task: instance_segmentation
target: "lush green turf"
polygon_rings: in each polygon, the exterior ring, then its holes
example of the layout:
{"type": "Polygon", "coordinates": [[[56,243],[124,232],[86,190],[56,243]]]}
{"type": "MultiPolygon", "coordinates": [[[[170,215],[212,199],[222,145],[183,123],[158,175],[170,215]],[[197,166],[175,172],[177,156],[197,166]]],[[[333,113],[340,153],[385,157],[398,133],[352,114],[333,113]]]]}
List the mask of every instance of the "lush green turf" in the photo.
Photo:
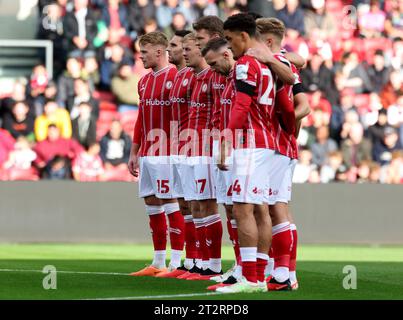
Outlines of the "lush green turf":
{"type": "MultiPolygon", "coordinates": [[[[208,292],[205,288],[212,283],[208,281],[189,281],[173,279],[162,279],[146,277],[139,278],[127,276],[127,273],[140,269],[149,262],[151,250],[150,246],[136,245],[100,245],[42,244],[8,245],[2,244],[0,248],[0,299],[81,299],[112,298],[155,299],[159,297],[169,299],[318,299],[403,299],[403,247],[321,246],[302,246],[299,250],[298,274],[300,289],[295,292],[273,292],[264,294],[242,295],[204,295],[208,292]],[[57,270],[57,290],[43,290],[42,282],[45,275],[41,271],[45,265],[54,265],[57,270]],[[345,290],[342,285],[345,275],[342,268],[346,265],[355,265],[357,272],[357,290],[345,290]]],[[[229,267],[232,256],[231,248],[225,247],[223,251],[225,262],[225,267],[229,267]]]]}

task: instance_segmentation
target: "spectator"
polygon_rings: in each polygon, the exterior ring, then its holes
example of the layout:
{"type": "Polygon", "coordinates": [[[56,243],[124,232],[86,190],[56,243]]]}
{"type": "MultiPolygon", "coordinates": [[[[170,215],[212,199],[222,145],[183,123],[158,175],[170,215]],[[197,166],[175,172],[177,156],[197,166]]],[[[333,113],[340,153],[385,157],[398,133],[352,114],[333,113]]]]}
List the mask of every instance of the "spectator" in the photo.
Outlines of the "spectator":
{"type": "Polygon", "coordinates": [[[67,60],[66,67],[66,71],[59,77],[58,82],[58,86],[57,101],[60,106],[65,107],[67,106],[68,100],[74,98],[74,81],[82,77],[82,66],[80,62],[77,58],[71,58],[71,57],[67,60]]]}
{"type": "Polygon", "coordinates": [[[9,132],[5,130],[0,128],[0,167],[2,166],[5,161],[7,161],[9,154],[13,149],[15,141],[14,139],[9,132]]]}
{"type": "Polygon", "coordinates": [[[320,32],[316,34],[318,34],[320,40],[325,40],[333,37],[336,35],[337,31],[336,25],[333,16],[327,13],[324,0],[311,0],[312,10],[306,10],[305,13],[304,20],[305,30],[307,30],[307,37],[311,39],[312,31],[316,30],[320,32]]]}
{"type": "Polygon", "coordinates": [[[35,115],[40,116],[38,115],[42,115],[44,111],[44,107],[45,103],[49,100],[56,100],[57,98],[57,86],[55,82],[53,81],[49,81],[43,93],[44,94],[37,97],[37,98],[33,100],[33,104],[35,109],[35,115]]]}
{"type": "Polygon", "coordinates": [[[380,93],[383,88],[387,83],[389,80],[390,72],[391,72],[390,68],[386,67],[385,64],[385,59],[382,49],[381,51],[380,49],[375,52],[373,65],[369,66],[368,72],[374,92],[379,93],[380,93]]]}
{"type": "Polygon", "coordinates": [[[368,183],[370,179],[371,166],[372,162],[373,161],[362,161],[359,165],[357,171],[357,175],[356,182],[359,183],[368,183]]]}
{"type": "Polygon", "coordinates": [[[345,120],[342,126],[342,130],[340,134],[340,137],[343,139],[347,139],[351,130],[352,127],[357,124],[360,124],[359,120],[359,116],[357,112],[356,111],[352,109],[345,113],[345,120]]]}
{"type": "Polygon", "coordinates": [[[147,20],[154,19],[155,21],[156,15],[156,8],[153,0],[130,0],[129,7],[129,21],[130,27],[133,33],[132,38],[138,38],[143,32],[145,23],[147,20]]]}
{"type": "Polygon", "coordinates": [[[391,105],[395,104],[398,98],[399,97],[403,95],[403,79],[402,81],[403,76],[401,72],[397,71],[393,71],[390,75],[390,79],[380,94],[381,100],[383,107],[387,109],[391,105]]]}
{"type": "Polygon", "coordinates": [[[88,80],[90,87],[91,92],[93,92],[100,82],[100,78],[99,65],[95,55],[95,53],[90,53],[85,55],[84,59],[84,66],[83,68],[84,78],[88,80]]]}
{"type": "Polygon", "coordinates": [[[47,71],[45,67],[45,66],[40,64],[34,67],[31,74],[29,84],[27,88],[30,96],[34,99],[40,97],[38,96],[43,96],[43,95],[48,84],[49,79],[47,71]]]}
{"type": "Polygon", "coordinates": [[[332,105],[332,111],[329,128],[330,130],[330,135],[340,146],[341,138],[341,134],[343,126],[345,119],[345,114],[350,110],[356,113],[357,109],[354,104],[354,93],[350,90],[344,90],[340,94],[341,96],[340,101],[340,105],[332,105]]]}
{"type": "Polygon", "coordinates": [[[113,167],[127,168],[127,163],[129,158],[131,146],[131,140],[129,136],[124,132],[121,124],[118,120],[114,120],[111,125],[110,130],[101,140],[100,144],[101,148],[100,154],[103,161],[106,170],[113,167]]]}
{"type": "Polygon", "coordinates": [[[60,5],[56,3],[51,3],[45,7],[41,14],[39,26],[37,36],[38,39],[48,40],[52,41],[54,50],[53,51],[54,72],[54,76],[57,78],[62,72],[64,67],[65,57],[65,49],[63,25],[62,9],[60,5]]]}
{"type": "Polygon", "coordinates": [[[336,88],[334,78],[334,73],[331,69],[327,68],[325,64],[321,55],[316,52],[312,56],[308,63],[307,67],[301,70],[301,78],[303,87],[305,91],[310,92],[314,92],[318,90],[322,91],[324,96],[328,99],[331,104],[334,105],[338,103],[339,98],[339,94],[336,88]]]}
{"type": "Polygon", "coordinates": [[[50,160],[43,170],[42,175],[42,179],[55,180],[60,180],[71,179],[71,160],[68,158],[64,156],[57,155],[52,159],[50,160]]]}
{"type": "Polygon", "coordinates": [[[120,42],[124,36],[129,34],[129,30],[128,11],[126,5],[122,4],[120,0],[106,0],[107,4],[103,7],[102,14],[102,19],[105,23],[108,30],[108,44],[115,44],[120,42]]]}
{"type": "Polygon", "coordinates": [[[21,136],[25,137],[31,141],[35,141],[34,128],[34,118],[29,113],[29,105],[25,102],[16,102],[13,107],[11,115],[7,114],[4,118],[3,124],[3,128],[6,130],[16,139],[21,136]]]}
{"type": "Polygon", "coordinates": [[[96,120],[91,115],[91,110],[92,108],[90,104],[86,102],[81,102],[78,107],[78,117],[72,120],[72,137],[82,145],[86,148],[96,142],[96,120]]]}
{"type": "Polygon", "coordinates": [[[91,113],[94,118],[98,120],[99,114],[99,104],[98,100],[94,99],[91,94],[88,82],[81,79],[76,79],[74,82],[74,97],[70,97],[67,104],[71,119],[75,119],[79,113],[79,107],[80,103],[85,102],[91,105],[91,113]]]}
{"type": "Polygon", "coordinates": [[[369,103],[366,105],[361,106],[360,110],[361,122],[363,125],[366,130],[369,126],[370,126],[374,125],[377,121],[379,112],[383,108],[379,95],[374,92],[369,94],[369,103]]]}
{"type": "Polygon", "coordinates": [[[186,24],[186,17],[191,20],[191,11],[183,5],[183,1],[175,0],[167,0],[158,2],[162,2],[158,7],[157,5],[156,15],[158,26],[162,29],[169,27],[173,23],[174,17],[178,12],[181,15],[186,24]]]}
{"type": "Polygon", "coordinates": [[[44,114],[40,116],[35,119],[34,128],[35,136],[37,141],[42,141],[46,139],[48,135],[48,128],[50,124],[54,124],[60,131],[62,137],[66,139],[71,138],[72,133],[71,122],[69,114],[65,109],[60,108],[56,102],[51,100],[45,104],[44,109],[44,114]]]}
{"type": "MultiPolygon", "coordinates": [[[[34,162],[39,169],[43,169],[49,164],[51,160],[58,156],[64,157],[68,159],[74,159],[77,155],[83,149],[78,142],[70,138],[70,139],[63,138],[61,137],[59,128],[55,124],[50,124],[48,127],[46,139],[37,143],[34,148],[37,155],[35,162],[34,162]]],[[[61,161],[57,161],[55,165],[59,165],[61,161]]]]}
{"type": "Polygon", "coordinates": [[[93,42],[97,32],[96,20],[94,16],[94,12],[88,8],[88,0],[74,0],[74,11],[67,13],[64,19],[64,30],[68,48],[68,53],[72,52],[76,56],[81,56],[86,51],[94,50],[93,42]]]}
{"type": "Polygon", "coordinates": [[[398,150],[400,151],[393,151],[392,156],[390,164],[387,168],[386,175],[386,180],[385,182],[389,184],[402,184],[403,182],[403,150],[398,150]]]}
{"type": "Polygon", "coordinates": [[[318,128],[316,132],[316,142],[312,145],[311,149],[312,153],[312,163],[320,167],[325,164],[327,160],[327,156],[329,153],[337,150],[337,145],[335,141],[329,137],[329,130],[327,126],[323,126],[318,128]]]}
{"type": "Polygon", "coordinates": [[[380,38],[384,29],[386,17],[384,12],[380,9],[378,0],[371,0],[370,4],[370,8],[369,12],[362,14],[358,21],[360,31],[360,35],[365,38],[380,38]]]}
{"type": "Polygon", "coordinates": [[[27,102],[30,108],[30,112],[34,117],[35,115],[35,111],[33,107],[32,106],[32,99],[28,96],[26,94],[26,88],[25,84],[21,81],[16,81],[13,86],[12,92],[11,96],[7,97],[2,101],[0,110],[0,114],[3,118],[6,114],[12,114],[12,109],[15,103],[18,102],[27,102]]]}
{"type": "Polygon", "coordinates": [[[381,168],[379,164],[375,162],[371,162],[370,168],[369,181],[371,183],[380,183],[381,173],[381,168]]]}
{"type": "Polygon", "coordinates": [[[368,130],[367,135],[369,139],[371,142],[372,146],[374,146],[382,142],[382,141],[384,137],[384,132],[387,127],[388,123],[387,118],[387,114],[385,109],[381,109],[378,115],[378,120],[374,125],[369,127],[368,130]]]}
{"type": "Polygon", "coordinates": [[[211,15],[216,16],[219,14],[217,5],[213,2],[206,0],[195,0],[192,5],[191,8],[191,17],[187,17],[187,20],[191,23],[192,23],[202,17],[211,15]]]}
{"type": "Polygon", "coordinates": [[[101,87],[106,90],[110,90],[111,80],[113,76],[117,71],[119,66],[125,59],[130,60],[127,55],[124,48],[118,44],[116,44],[109,47],[105,48],[104,55],[104,59],[101,64],[101,87]]]}
{"type": "Polygon", "coordinates": [[[348,170],[345,165],[341,165],[336,172],[335,178],[335,182],[340,183],[344,183],[348,182],[348,170]]]}
{"type": "Polygon", "coordinates": [[[339,79],[340,83],[339,84],[341,87],[338,89],[350,88],[354,90],[357,94],[369,92],[372,90],[371,82],[367,72],[363,66],[359,61],[358,54],[355,52],[349,52],[344,54],[342,60],[341,65],[337,69],[339,73],[340,78],[339,79]]]}
{"type": "Polygon", "coordinates": [[[116,96],[119,107],[119,112],[123,112],[129,110],[137,109],[139,102],[139,97],[137,89],[138,83],[140,78],[137,74],[133,72],[133,68],[131,63],[127,62],[123,62],[120,66],[117,74],[112,78],[111,89],[114,95],[116,96]]]}
{"type": "Polygon", "coordinates": [[[293,39],[295,39],[299,36],[305,34],[304,14],[303,10],[299,6],[299,0],[286,0],[286,5],[284,8],[277,12],[277,18],[283,21],[287,29],[287,35],[293,39]]]}
{"type": "Polygon", "coordinates": [[[328,159],[325,165],[321,167],[320,174],[321,181],[322,183],[326,183],[333,182],[334,181],[336,177],[336,173],[338,169],[343,163],[343,157],[341,152],[339,151],[333,151],[328,154],[328,159]]]}
{"type": "Polygon", "coordinates": [[[183,13],[181,12],[175,12],[172,17],[172,21],[170,25],[166,26],[163,30],[168,39],[172,38],[176,31],[185,30],[187,27],[187,22],[185,17],[183,13]]]}
{"type": "Polygon", "coordinates": [[[343,155],[343,161],[349,170],[352,167],[356,167],[361,162],[365,160],[371,160],[371,145],[369,141],[364,137],[363,132],[364,134],[363,128],[361,124],[357,122],[352,125],[349,131],[348,138],[342,143],[341,148],[343,155]]]}
{"type": "Polygon", "coordinates": [[[382,141],[374,146],[372,151],[374,160],[383,166],[390,163],[392,159],[392,152],[402,149],[399,139],[399,137],[396,131],[393,127],[387,127],[384,132],[384,137],[382,141]]]}
{"type": "Polygon", "coordinates": [[[396,102],[397,103],[392,105],[388,108],[387,113],[388,123],[392,126],[401,127],[403,124],[403,96],[400,96],[396,102]]]}
{"type": "Polygon", "coordinates": [[[385,22],[385,32],[388,36],[389,38],[394,39],[399,38],[403,38],[403,2],[400,0],[393,0],[392,3],[392,11],[387,14],[387,18],[385,22]]]}
{"type": "Polygon", "coordinates": [[[13,150],[9,154],[8,160],[4,164],[4,168],[8,170],[17,169],[21,169],[23,170],[30,169],[33,161],[37,158],[36,154],[31,148],[30,143],[24,136],[20,136],[15,142],[13,150]]]}
{"type": "Polygon", "coordinates": [[[103,173],[104,173],[103,164],[99,154],[100,150],[99,143],[94,142],[86,147],[86,149],[79,153],[77,157],[73,160],[72,169],[74,179],[78,181],[83,181],[87,182],[92,181],[101,181],[103,173]]]}
{"type": "Polygon", "coordinates": [[[315,168],[315,167],[311,162],[312,158],[312,154],[310,150],[305,149],[300,152],[300,157],[297,164],[296,165],[293,178],[293,182],[296,183],[305,183],[309,180],[311,173],[315,168]]]}

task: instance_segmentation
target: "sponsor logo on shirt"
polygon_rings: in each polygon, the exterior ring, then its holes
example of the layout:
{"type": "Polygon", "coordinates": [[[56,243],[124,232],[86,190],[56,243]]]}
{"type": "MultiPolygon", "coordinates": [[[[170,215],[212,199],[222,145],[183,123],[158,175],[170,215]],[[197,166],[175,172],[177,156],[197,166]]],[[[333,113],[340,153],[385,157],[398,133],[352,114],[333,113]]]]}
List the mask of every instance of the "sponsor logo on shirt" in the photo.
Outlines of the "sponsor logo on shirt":
{"type": "Polygon", "coordinates": [[[149,99],[146,99],[145,102],[146,106],[170,106],[171,104],[172,103],[168,100],[149,99]]]}
{"type": "Polygon", "coordinates": [[[225,99],[221,98],[220,100],[220,104],[223,105],[229,105],[233,102],[232,101],[231,99],[225,99]]]}
{"type": "Polygon", "coordinates": [[[205,105],[207,104],[198,102],[192,101],[191,102],[191,107],[195,107],[200,108],[198,107],[202,108],[207,106],[205,105]]]}
{"type": "Polygon", "coordinates": [[[185,98],[173,97],[171,99],[172,104],[173,103],[186,103],[186,99],[185,98]]]}
{"type": "Polygon", "coordinates": [[[225,84],[215,83],[213,83],[213,89],[216,90],[224,90],[225,86],[225,84]]]}

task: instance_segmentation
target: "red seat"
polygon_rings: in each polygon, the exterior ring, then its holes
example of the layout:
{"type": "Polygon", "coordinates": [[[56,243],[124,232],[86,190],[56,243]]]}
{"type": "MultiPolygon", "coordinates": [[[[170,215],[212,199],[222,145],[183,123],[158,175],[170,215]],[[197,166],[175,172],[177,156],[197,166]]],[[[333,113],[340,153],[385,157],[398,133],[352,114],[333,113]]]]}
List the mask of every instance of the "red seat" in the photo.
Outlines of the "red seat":
{"type": "Polygon", "coordinates": [[[359,109],[367,107],[369,105],[370,99],[369,94],[356,94],[354,98],[354,102],[355,106],[359,109]]]}
{"type": "Polygon", "coordinates": [[[117,105],[114,103],[109,101],[101,100],[99,104],[100,111],[101,110],[116,111],[117,109],[117,105]]]}
{"type": "Polygon", "coordinates": [[[120,114],[116,111],[112,110],[102,110],[101,108],[99,115],[98,121],[101,122],[105,122],[109,123],[116,119],[118,119],[120,118],[120,114]]]}
{"type": "Polygon", "coordinates": [[[8,170],[7,171],[8,175],[8,179],[6,180],[17,181],[37,181],[40,179],[38,174],[36,170],[32,167],[28,169],[24,169],[12,168],[8,170]]]}
{"type": "Polygon", "coordinates": [[[93,97],[102,101],[113,102],[115,101],[115,97],[114,96],[111,92],[107,91],[94,91],[93,93],[93,97]]]}

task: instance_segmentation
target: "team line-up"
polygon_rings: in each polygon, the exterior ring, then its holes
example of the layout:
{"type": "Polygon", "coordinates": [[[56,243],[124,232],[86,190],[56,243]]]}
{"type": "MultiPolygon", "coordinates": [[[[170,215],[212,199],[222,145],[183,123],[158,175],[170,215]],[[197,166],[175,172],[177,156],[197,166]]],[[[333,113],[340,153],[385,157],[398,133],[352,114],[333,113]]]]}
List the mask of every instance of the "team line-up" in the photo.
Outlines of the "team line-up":
{"type": "Polygon", "coordinates": [[[194,31],[178,31],[169,41],[162,32],[153,32],[143,35],[139,41],[141,58],[145,67],[152,70],[139,80],[138,91],[140,98],[139,113],[134,130],[130,159],[128,164],[131,174],[139,177],[139,196],[144,199],[154,246],[154,258],[150,265],[130,275],[195,280],[211,280],[217,282],[206,289],[224,293],[261,292],[299,289],[296,273],[297,230],[289,209],[291,198],[292,178],[298,155],[296,140],[302,119],[309,114],[308,100],[303,91],[298,71],[306,62],[296,54],[283,51],[281,45],[285,31],[284,23],[274,18],[263,18],[251,13],[242,13],[231,16],[224,22],[215,16],[204,16],[193,24],[194,31]],[[235,261],[231,269],[223,273],[221,262],[223,223],[218,212],[218,203],[225,207],[228,233],[234,249],[235,261]],[[165,266],[168,233],[171,247],[169,266],[165,266]],[[182,263],[183,250],[186,257],[182,263]]]}

